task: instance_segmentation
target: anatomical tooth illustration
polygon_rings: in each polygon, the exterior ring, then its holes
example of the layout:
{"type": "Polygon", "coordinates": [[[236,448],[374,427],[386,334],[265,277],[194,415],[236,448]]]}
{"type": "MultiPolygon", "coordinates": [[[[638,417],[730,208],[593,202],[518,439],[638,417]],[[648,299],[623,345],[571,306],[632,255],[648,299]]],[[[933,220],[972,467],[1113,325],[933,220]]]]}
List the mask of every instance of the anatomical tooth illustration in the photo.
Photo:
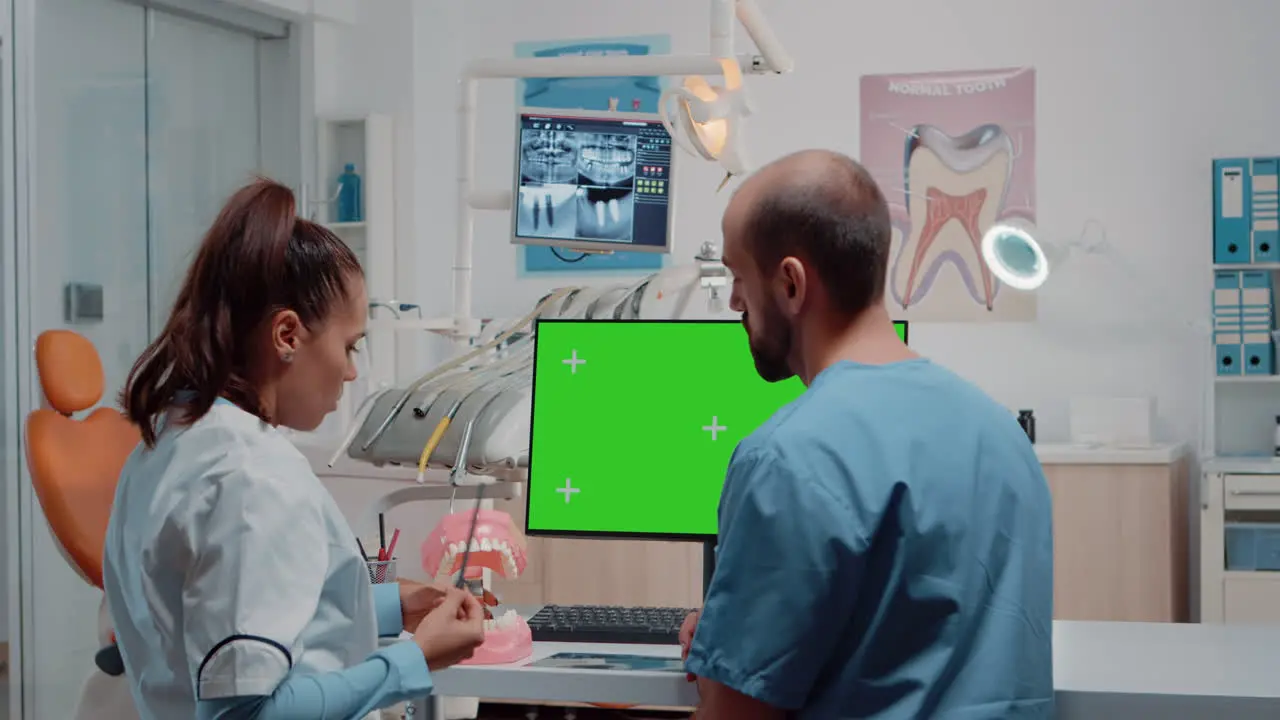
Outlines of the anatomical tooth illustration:
{"type": "Polygon", "coordinates": [[[994,222],[1002,210],[1012,171],[1014,148],[1010,137],[996,124],[984,124],[954,138],[932,125],[916,125],[905,141],[904,176],[906,203],[910,219],[910,231],[890,272],[895,297],[904,309],[917,302],[928,290],[935,277],[949,263],[959,272],[971,296],[990,311],[993,307],[997,289],[995,280],[982,260],[980,251],[982,235],[994,222]]]}
{"type": "Polygon", "coordinates": [[[859,87],[860,161],[881,189],[889,206],[891,229],[889,263],[886,280],[886,299],[897,319],[931,322],[1028,322],[1036,319],[1037,295],[1007,286],[989,269],[981,253],[983,235],[993,227],[1008,223],[1030,231],[1036,230],[1036,87],[1034,67],[1007,67],[990,69],[863,75],[859,87]]]}

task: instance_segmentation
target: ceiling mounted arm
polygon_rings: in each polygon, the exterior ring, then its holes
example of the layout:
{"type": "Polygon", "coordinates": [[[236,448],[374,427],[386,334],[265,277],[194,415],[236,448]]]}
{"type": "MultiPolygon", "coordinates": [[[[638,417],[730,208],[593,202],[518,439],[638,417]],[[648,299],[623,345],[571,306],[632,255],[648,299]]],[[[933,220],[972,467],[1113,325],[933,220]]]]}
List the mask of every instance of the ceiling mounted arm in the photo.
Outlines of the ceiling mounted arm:
{"type": "Polygon", "coordinates": [[[736,0],[736,16],[759,51],[761,56],[753,65],[753,71],[779,74],[792,72],[795,63],[771,29],[755,0],[736,0]]]}
{"type": "Polygon", "coordinates": [[[672,127],[694,125],[694,132],[687,132],[676,141],[693,148],[695,155],[712,158],[726,169],[730,177],[750,170],[745,158],[743,120],[751,111],[741,74],[780,74],[792,71],[794,62],[775,36],[754,0],[710,0],[711,27],[709,53],[678,55],[544,57],[473,60],[464,67],[458,87],[457,206],[453,296],[453,338],[464,346],[479,326],[472,314],[472,275],[474,210],[470,203],[476,164],[475,112],[479,80],[505,78],[620,77],[686,77],[691,76],[724,77],[723,85],[717,86],[701,78],[706,100],[693,90],[658,102],[666,124],[672,127]],[[741,23],[759,51],[759,55],[735,55],[733,45],[734,17],[741,23]]]}

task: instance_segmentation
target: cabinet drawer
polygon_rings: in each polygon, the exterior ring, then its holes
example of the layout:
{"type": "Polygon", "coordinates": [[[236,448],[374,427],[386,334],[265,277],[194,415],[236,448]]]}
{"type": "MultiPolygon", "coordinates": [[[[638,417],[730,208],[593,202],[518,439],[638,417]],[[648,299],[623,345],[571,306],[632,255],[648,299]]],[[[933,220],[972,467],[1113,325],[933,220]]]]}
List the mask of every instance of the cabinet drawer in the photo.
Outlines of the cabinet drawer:
{"type": "Polygon", "coordinates": [[[1275,578],[1260,577],[1252,572],[1248,577],[1231,577],[1230,573],[1224,581],[1224,621],[1233,624],[1280,624],[1280,573],[1275,573],[1275,578]]]}
{"type": "Polygon", "coordinates": [[[1227,475],[1224,479],[1224,508],[1228,510],[1280,510],[1280,475],[1227,475]]]}

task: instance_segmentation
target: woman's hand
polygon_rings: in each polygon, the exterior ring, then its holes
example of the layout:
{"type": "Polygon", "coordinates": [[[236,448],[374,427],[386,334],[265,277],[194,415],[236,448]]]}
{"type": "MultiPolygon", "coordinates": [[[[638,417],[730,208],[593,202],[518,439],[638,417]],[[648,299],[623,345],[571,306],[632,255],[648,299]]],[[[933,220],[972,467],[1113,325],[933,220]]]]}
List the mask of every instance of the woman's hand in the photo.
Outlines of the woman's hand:
{"type": "Polygon", "coordinates": [[[444,600],[446,593],[444,587],[420,583],[404,579],[396,579],[399,584],[402,615],[402,626],[405,631],[414,632],[425,617],[444,600]]]}
{"type": "Polygon", "coordinates": [[[483,620],[483,609],[479,601],[469,592],[453,588],[446,588],[441,603],[430,611],[418,626],[414,634],[414,640],[423,652],[430,670],[434,671],[448,667],[471,657],[474,652],[484,641],[483,620]]]}

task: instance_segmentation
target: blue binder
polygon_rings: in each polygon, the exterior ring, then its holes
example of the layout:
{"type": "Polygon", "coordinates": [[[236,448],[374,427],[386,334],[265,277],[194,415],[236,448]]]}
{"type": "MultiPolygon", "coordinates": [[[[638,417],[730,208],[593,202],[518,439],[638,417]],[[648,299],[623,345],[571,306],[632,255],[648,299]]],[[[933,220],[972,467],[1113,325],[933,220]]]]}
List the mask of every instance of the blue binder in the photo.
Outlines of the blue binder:
{"type": "Polygon", "coordinates": [[[1248,271],[1240,273],[1241,305],[1242,361],[1245,375],[1274,375],[1274,346],[1271,335],[1273,325],[1274,295],[1271,273],[1266,271],[1248,271]]]}
{"type": "Polygon", "coordinates": [[[1280,262],[1280,158],[1272,157],[1218,159],[1214,161],[1214,263],[1219,264],[1242,264],[1264,262],[1280,262]]]}
{"type": "Polygon", "coordinates": [[[1252,261],[1256,263],[1280,261],[1280,159],[1268,157],[1251,159],[1249,210],[1252,256],[1252,261]]]}
{"type": "Polygon", "coordinates": [[[1249,160],[1244,158],[1216,159],[1213,164],[1214,176],[1214,264],[1249,263],[1252,258],[1248,215],[1249,209],[1249,160]]]}
{"type": "Polygon", "coordinates": [[[1212,303],[1213,313],[1213,331],[1218,375],[1240,375],[1244,373],[1243,353],[1242,300],[1241,273],[1233,271],[1216,271],[1212,303]]]}

